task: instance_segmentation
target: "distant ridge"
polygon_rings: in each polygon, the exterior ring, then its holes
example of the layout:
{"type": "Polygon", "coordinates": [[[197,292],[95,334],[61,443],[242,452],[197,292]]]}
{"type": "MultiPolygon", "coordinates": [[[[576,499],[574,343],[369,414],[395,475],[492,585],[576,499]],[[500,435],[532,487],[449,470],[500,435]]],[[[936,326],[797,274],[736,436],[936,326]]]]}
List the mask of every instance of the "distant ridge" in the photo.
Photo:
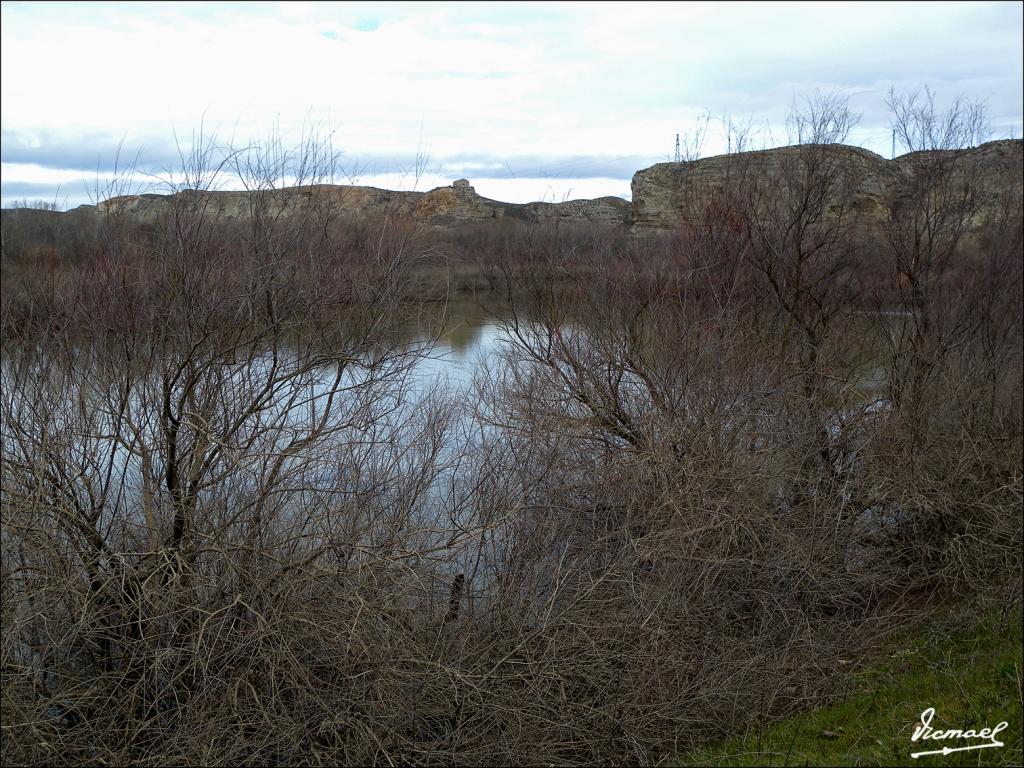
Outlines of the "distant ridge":
{"type": "Polygon", "coordinates": [[[866,149],[844,145],[815,145],[793,146],[711,157],[690,162],[660,163],[636,173],[632,180],[632,225],[636,231],[655,231],[674,228],[682,224],[687,204],[739,183],[740,178],[764,181],[780,180],[803,151],[818,152],[842,178],[832,202],[870,222],[883,219],[900,193],[901,184],[916,168],[932,160],[955,158],[958,174],[972,173],[976,180],[976,191],[981,195],[979,210],[984,212],[999,203],[1002,193],[1020,191],[1024,171],[1024,140],[997,140],[969,149],[953,151],[942,150],[910,153],[888,160],[866,149]]]}
{"type": "Polygon", "coordinates": [[[501,202],[480,196],[466,179],[459,179],[451,185],[426,192],[395,191],[366,186],[334,185],[315,185],[254,192],[244,191],[182,191],[172,195],[145,194],[114,197],[101,202],[96,206],[79,206],[74,212],[94,211],[101,214],[127,215],[140,221],[155,220],[171,210],[175,204],[187,199],[190,205],[200,205],[206,214],[224,221],[240,220],[252,216],[257,207],[274,216],[297,211],[314,211],[317,206],[331,207],[332,212],[362,217],[386,214],[436,226],[444,226],[509,219],[532,223],[563,221],[623,226],[629,222],[630,203],[618,197],[604,197],[592,200],[571,200],[559,203],[537,202],[521,204],[501,202]]]}
{"type": "MultiPolygon", "coordinates": [[[[480,196],[465,178],[427,192],[397,191],[354,185],[313,185],[261,191],[182,191],[170,195],[146,194],[112,197],[97,204],[80,206],[64,214],[20,209],[17,215],[80,216],[92,214],[124,216],[142,223],[158,220],[184,202],[221,221],[245,220],[258,211],[273,216],[315,212],[319,206],[334,213],[359,218],[388,215],[440,227],[506,220],[534,224],[559,222],[631,227],[636,233],[670,230],[684,222],[687,204],[723,189],[740,176],[770,182],[783,176],[788,162],[809,149],[820,150],[843,175],[844,184],[837,190],[835,204],[869,221],[882,221],[899,192],[901,181],[924,161],[954,156],[962,173],[971,172],[977,180],[981,214],[990,209],[1008,192],[1019,192],[1024,174],[1024,139],[992,141],[971,149],[911,153],[889,160],[862,148],[844,145],[792,146],[710,157],[687,162],[660,163],[636,172],[632,180],[632,203],[617,197],[517,204],[498,201],[480,196]]],[[[16,213],[5,208],[5,218],[16,213]]]]}

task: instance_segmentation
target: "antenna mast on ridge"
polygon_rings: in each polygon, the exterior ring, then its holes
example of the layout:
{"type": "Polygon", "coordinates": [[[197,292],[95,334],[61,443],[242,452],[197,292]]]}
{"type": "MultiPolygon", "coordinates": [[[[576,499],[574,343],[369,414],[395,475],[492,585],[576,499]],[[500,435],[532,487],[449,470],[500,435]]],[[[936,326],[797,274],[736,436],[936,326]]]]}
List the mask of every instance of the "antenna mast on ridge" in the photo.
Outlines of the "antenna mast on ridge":
{"type": "Polygon", "coordinates": [[[677,163],[681,162],[680,139],[679,133],[677,132],[675,142],[675,162],[677,163]]]}

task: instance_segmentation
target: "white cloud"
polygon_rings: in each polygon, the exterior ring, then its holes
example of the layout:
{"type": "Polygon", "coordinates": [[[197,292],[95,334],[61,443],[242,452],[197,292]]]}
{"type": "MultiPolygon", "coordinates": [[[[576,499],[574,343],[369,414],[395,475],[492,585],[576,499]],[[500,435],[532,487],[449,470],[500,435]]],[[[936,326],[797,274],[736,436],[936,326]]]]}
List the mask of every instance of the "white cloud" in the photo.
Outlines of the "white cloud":
{"type": "MultiPolygon", "coordinates": [[[[521,156],[556,158],[589,155],[649,157],[652,163],[669,155],[676,131],[685,132],[704,108],[770,122],[778,138],[792,94],[817,88],[845,90],[865,118],[855,139],[887,152],[884,94],[891,83],[913,87],[928,81],[947,97],[962,91],[988,99],[994,124],[1004,132],[1022,123],[1022,12],[1018,3],[893,3],[733,4],[701,3],[489,4],[350,3],[71,5],[3,4],[0,77],[4,139],[78,142],[81,157],[119,140],[169,143],[172,129],[187,137],[201,124],[239,142],[266,135],[276,123],[287,139],[313,123],[335,130],[335,144],[350,156],[410,156],[423,149],[438,161],[466,154],[512,161],[521,156]]],[[[547,197],[555,168],[534,168],[533,197],[547,197]]],[[[616,195],[629,185],[619,178],[576,186],[616,195]]],[[[707,152],[725,150],[720,130],[708,137],[707,152]]],[[[532,187],[521,179],[504,187],[517,196],[532,187]]]]}

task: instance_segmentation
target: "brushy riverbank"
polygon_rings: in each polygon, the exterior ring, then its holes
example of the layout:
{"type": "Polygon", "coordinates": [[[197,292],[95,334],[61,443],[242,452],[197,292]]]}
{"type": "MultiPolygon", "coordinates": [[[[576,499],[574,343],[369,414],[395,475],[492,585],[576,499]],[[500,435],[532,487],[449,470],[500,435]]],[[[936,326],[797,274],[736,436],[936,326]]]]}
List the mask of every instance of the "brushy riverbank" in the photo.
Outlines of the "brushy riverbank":
{"type": "MultiPolygon", "coordinates": [[[[851,182],[816,144],[788,153],[785,175],[747,177],[687,205],[683,223],[668,237],[638,240],[600,229],[502,227],[441,237],[390,220],[356,225],[319,208],[305,218],[268,216],[254,194],[251,220],[216,224],[187,196],[162,220],[142,228],[110,216],[72,248],[16,248],[6,225],[1,275],[0,650],[3,764],[397,765],[648,764],[787,714],[840,685],[847,665],[935,606],[974,601],[1001,585],[1021,591],[1022,526],[1022,208],[1019,199],[987,213],[946,155],[926,155],[881,223],[863,227],[842,192],[851,182]],[[500,349],[457,389],[421,374],[426,344],[409,345],[410,328],[441,331],[437,304],[477,292],[500,305],[500,349]]],[[[253,190],[279,187],[255,155],[253,190]]]]}
{"type": "Polygon", "coordinates": [[[881,647],[874,660],[857,663],[846,661],[850,669],[834,690],[806,710],[780,719],[752,723],[745,731],[720,743],[664,761],[665,766],[881,766],[909,764],[924,766],[1017,766],[1024,761],[1022,694],[1024,667],[1020,596],[1014,602],[966,604],[922,622],[881,647]],[[911,741],[911,737],[927,708],[934,708],[933,728],[990,729],[1005,721],[1009,726],[998,735],[1004,747],[911,758],[913,752],[985,743],[981,740],[911,741]]]}

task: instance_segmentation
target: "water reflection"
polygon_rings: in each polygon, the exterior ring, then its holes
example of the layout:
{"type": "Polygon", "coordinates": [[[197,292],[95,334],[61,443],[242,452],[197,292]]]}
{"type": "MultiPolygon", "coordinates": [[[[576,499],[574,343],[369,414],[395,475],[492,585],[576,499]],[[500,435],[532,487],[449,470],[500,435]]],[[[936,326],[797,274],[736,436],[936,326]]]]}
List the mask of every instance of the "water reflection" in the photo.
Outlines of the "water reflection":
{"type": "Polygon", "coordinates": [[[411,331],[407,343],[424,351],[424,356],[416,363],[415,374],[418,384],[425,385],[445,383],[457,392],[465,392],[470,386],[476,373],[484,364],[497,358],[509,337],[502,324],[511,312],[507,306],[497,305],[485,306],[477,302],[463,301],[433,308],[421,321],[419,327],[411,331]]]}

